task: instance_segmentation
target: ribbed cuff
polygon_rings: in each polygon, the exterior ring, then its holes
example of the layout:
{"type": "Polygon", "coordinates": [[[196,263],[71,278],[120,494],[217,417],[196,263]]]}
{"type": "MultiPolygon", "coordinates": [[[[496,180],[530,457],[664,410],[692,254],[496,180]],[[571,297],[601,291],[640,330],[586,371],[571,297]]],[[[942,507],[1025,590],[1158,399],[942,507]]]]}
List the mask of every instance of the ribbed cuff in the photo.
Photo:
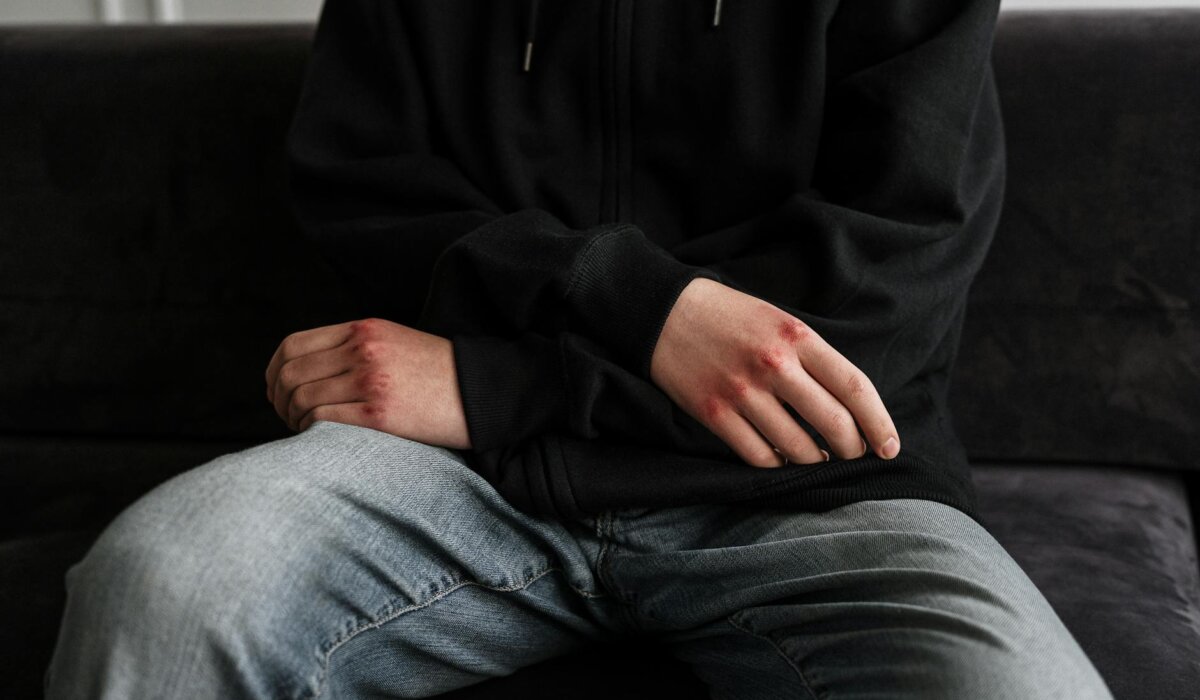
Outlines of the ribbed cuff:
{"type": "Polygon", "coordinates": [[[565,423],[566,404],[561,355],[554,341],[534,334],[525,334],[519,339],[513,340],[482,336],[459,335],[453,336],[453,348],[460,391],[472,449],[480,451],[512,444],[532,435],[559,430],[565,423]]]}
{"type": "Polygon", "coordinates": [[[618,229],[595,240],[578,263],[567,292],[567,302],[573,313],[581,317],[596,341],[608,347],[626,363],[628,369],[644,379],[649,379],[651,358],[664,324],[680,293],[694,278],[701,277],[717,280],[717,275],[709,269],[683,264],[649,241],[637,228],[631,226],[618,229]]]}

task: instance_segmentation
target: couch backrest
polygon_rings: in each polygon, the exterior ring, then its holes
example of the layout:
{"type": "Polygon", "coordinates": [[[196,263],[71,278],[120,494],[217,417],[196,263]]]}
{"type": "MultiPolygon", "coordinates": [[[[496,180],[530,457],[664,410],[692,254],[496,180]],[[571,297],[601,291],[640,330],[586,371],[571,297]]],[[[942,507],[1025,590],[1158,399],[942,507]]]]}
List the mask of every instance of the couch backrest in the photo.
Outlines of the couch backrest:
{"type": "Polygon", "coordinates": [[[9,27],[0,29],[0,192],[0,355],[0,432],[94,434],[138,436],[256,438],[287,433],[266,403],[263,371],[278,342],[291,331],[344,319],[348,300],[318,258],[297,236],[284,189],[283,138],[295,105],[312,34],[312,26],[9,27]]]}
{"type": "Polygon", "coordinates": [[[1008,150],[1007,200],[992,251],[973,289],[955,380],[955,421],[973,457],[1077,461],[1200,468],[1200,162],[1200,10],[1141,10],[1003,13],[992,55],[1004,112],[1008,150]]]}
{"type": "MultiPolygon", "coordinates": [[[[0,27],[0,434],[22,433],[265,439],[287,434],[263,398],[262,370],[279,340],[290,331],[353,318],[357,307],[333,274],[298,235],[284,193],[283,139],[300,85],[312,26],[0,27]]],[[[975,458],[1103,461],[1193,467],[1200,449],[1200,276],[1193,273],[1200,237],[1200,11],[1005,13],[999,26],[994,54],[1008,134],[1009,172],[1006,210],[988,263],[974,289],[953,392],[960,432],[975,458]]]]}

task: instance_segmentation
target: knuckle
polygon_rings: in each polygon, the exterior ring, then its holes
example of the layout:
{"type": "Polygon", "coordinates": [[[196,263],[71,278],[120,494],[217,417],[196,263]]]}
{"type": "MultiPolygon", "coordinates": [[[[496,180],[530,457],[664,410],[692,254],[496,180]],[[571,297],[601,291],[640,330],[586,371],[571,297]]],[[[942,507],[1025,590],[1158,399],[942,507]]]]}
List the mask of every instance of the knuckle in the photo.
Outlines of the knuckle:
{"type": "Polygon", "coordinates": [[[851,423],[851,419],[848,413],[840,407],[835,407],[828,410],[824,416],[822,426],[826,435],[831,437],[843,435],[849,428],[851,423]]]}
{"type": "Polygon", "coordinates": [[[779,337],[786,342],[793,345],[800,344],[809,341],[814,333],[810,327],[802,321],[793,317],[789,316],[778,323],[777,330],[779,337]]]}
{"type": "Polygon", "coordinates": [[[363,422],[366,427],[377,428],[383,426],[386,422],[388,412],[385,407],[379,404],[370,402],[365,402],[360,409],[360,414],[363,422]]]}
{"type": "Polygon", "coordinates": [[[369,339],[358,342],[352,346],[351,351],[362,361],[366,363],[370,363],[375,361],[380,358],[383,350],[382,344],[379,340],[369,339]]]}
{"type": "Polygon", "coordinates": [[[788,439],[784,444],[780,446],[781,451],[788,456],[791,461],[802,461],[810,452],[810,441],[804,437],[797,435],[788,439]]]}
{"type": "Polygon", "coordinates": [[[350,332],[354,337],[359,338],[371,337],[375,332],[379,324],[379,319],[375,318],[366,318],[355,321],[350,324],[350,332]]]}
{"type": "Polygon", "coordinates": [[[291,356],[296,350],[296,346],[298,341],[295,333],[287,335],[281,342],[280,345],[281,354],[285,357],[291,356]]]}
{"type": "Polygon", "coordinates": [[[702,421],[709,425],[715,424],[724,413],[724,405],[718,396],[709,396],[702,401],[699,407],[699,411],[702,421]]]}
{"type": "Polygon", "coordinates": [[[293,362],[287,362],[279,369],[278,379],[281,384],[286,387],[293,386],[298,380],[298,369],[293,362]]]}
{"type": "Polygon", "coordinates": [[[308,397],[309,392],[308,385],[302,385],[292,392],[288,402],[288,414],[291,416],[302,416],[305,410],[309,404],[308,397]]]}
{"type": "Polygon", "coordinates": [[[745,401],[750,393],[750,384],[744,380],[735,378],[729,381],[727,389],[728,395],[731,401],[739,404],[745,401]]]}
{"type": "Polygon", "coordinates": [[[759,371],[765,374],[772,375],[781,373],[785,363],[786,354],[783,348],[776,346],[770,346],[760,349],[756,354],[756,360],[759,371]]]}
{"type": "Polygon", "coordinates": [[[849,396],[854,399],[861,399],[869,396],[873,390],[873,386],[867,377],[860,371],[854,371],[849,377],[846,382],[846,391],[849,396]]]}
{"type": "Polygon", "coordinates": [[[391,386],[391,376],[387,372],[380,370],[371,370],[360,373],[356,381],[358,390],[369,397],[382,395],[386,393],[391,386]]]}

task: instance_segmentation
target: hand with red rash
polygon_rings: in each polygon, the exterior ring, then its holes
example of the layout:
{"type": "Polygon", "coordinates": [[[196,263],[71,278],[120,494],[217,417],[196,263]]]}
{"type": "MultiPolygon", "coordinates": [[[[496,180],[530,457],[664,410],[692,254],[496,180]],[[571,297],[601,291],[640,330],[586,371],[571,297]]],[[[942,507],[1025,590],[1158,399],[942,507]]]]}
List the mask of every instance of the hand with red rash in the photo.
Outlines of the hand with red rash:
{"type": "Polygon", "coordinates": [[[839,458],[863,457],[870,446],[880,458],[891,459],[900,451],[899,438],[893,422],[869,378],[799,319],[771,304],[710,279],[698,278],[687,285],[669,314],[651,358],[651,379],[681,408],[711,430],[749,464],[762,467],[781,466],[786,463],[811,464],[826,461],[829,457],[783,406],[786,402],[819,433],[839,458]]]}
{"type": "Polygon", "coordinates": [[[316,420],[325,420],[362,426],[436,446],[469,450],[470,442],[456,374],[451,341],[383,319],[370,318],[293,333],[282,341],[266,369],[267,399],[291,429],[302,432],[316,420]]]}

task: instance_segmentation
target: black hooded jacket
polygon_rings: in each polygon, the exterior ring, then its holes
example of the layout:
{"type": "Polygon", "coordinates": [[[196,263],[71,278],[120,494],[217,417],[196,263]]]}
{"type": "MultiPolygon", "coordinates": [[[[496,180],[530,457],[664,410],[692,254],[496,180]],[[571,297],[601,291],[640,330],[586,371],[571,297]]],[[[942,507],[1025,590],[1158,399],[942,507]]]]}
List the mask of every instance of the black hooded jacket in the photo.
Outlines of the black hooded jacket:
{"type": "Polygon", "coordinates": [[[984,259],[999,216],[1005,173],[1002,121],[989,59],[999,0],[572,0],[568,2],[449,0],[325,0],[287,146],[294,211],[303,229],[362,293],[364,311],[452,339],[472,449],[463,454],[515,506],[539,516],[574,517],[606,510],[715,502],[820,511],[864,499],[921,498],[947,503],[977,518],[966,457],[948,416],[946,396],[970,283],[984,259]],[[903,452],[895,459],[864,458],[765,470],[750,466],[650,381],[650,356],[680,290],[700,275],[770,302],[801,319],[872,379],[897,427],[903,452]]]}

